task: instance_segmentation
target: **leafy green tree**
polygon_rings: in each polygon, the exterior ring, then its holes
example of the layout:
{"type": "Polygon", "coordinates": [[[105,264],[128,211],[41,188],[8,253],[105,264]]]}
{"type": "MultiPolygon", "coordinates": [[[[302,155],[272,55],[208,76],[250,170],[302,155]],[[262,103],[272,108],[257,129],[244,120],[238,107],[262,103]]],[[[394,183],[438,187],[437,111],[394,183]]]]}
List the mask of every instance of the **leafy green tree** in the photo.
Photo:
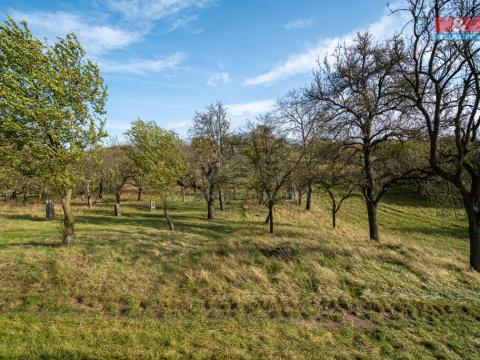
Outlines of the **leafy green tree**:
{"type": "MultiPolygon", "coordinates": [[[[107,93],[98,67],[86,57],[85,52],[74,34],[70,34],[50,46],[34,37],[24,21],[19,25],[9,18],[4,24],[0,24],[0,115],[2,122],[0,130],[3,149],[9,149],[6,154],[13,158],[18,151],[28,155],[29,161],[28,172],[37,176],[61,197],[64,219],[63,241],[68,244],[75,234],[74,225],[74,218],[70,203],[72,191],[81,177],[78,162],[90,154],[92,150],[105,135],[103,115],[107,93]]],[[[20,168],[25,169],[25,163],[20,168]]]]}
{"type": "Polygon", "coordinates": [[[170,230],[174,229],[173,223],[168,213],[167,199],[177,185],[177,181],[186,174],[186,167],[182,149],[182,142],[174,132],[165,130],[161,128],[153,121],[147,122],[138,120],[132,123],[131,128],[126,134],[130,143],[127,152],[128,156],[138,173],[138,177],[148,188],[151,193],[158,193],[162,199],[164,210],[164,215],[168,223],[170,230]]]}

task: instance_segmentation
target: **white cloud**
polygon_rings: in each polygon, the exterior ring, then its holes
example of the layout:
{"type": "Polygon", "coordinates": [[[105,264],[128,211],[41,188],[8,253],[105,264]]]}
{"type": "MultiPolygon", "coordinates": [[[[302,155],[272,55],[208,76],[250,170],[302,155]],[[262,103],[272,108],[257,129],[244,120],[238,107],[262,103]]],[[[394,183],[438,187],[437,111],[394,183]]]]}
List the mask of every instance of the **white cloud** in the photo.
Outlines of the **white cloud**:
{"type": "Polygon", "coordinates": [[[220,73],[215,73],[211,75],[207,82],[207,85],[210,86],[214,87],[217,86],[222,83],[226,83],[229,82],[230,78],[229,73],[227,72],[218,72],[220,73]]]}
{"type": "Polygon", "coordinates": [[[192,122],[192,120],[183,120],[185,121],[180,121],[170,122],[165,125],[165,128],[175,131],[185,133],[187,129],[191,126],[192,122]]]}
{"type": "Polygon", "coordinates": [[[298,19],[292,20],[285,24],[285,28],[288,30],[295,29],[301,29],[309,27],[313,25],[313,19],[310,19],[300,18],[298,19]]]}
{"type": "Polygon", "coordinates": [[[321,59],[333,51],[339,42],[351,43],[355,37],[357,32],[367,30],[378,40],[387,38],[392,36],[401,29],[406,22],[406,14],[401,12],[393,15],[385,15],[378,21],[366,28],[353,31],[338,37],[323,39],[313,46],[308,46],[304,52],[291,55],[283,62],[277,65],[267,72],[254,77],[248,78],[244,81],[243,85],[247,86],[252,85],[270,84],[276,81],[282,80],[292,76],[310,72],[316,65],[317,59],[321,59]]]}
{"type": "Polygon", "coordinates": [[[152,21],[156,21],[190,8],[200,8],[206,6],[211,0],[106,0],[112,10],[119,12],[126,18],[130,20],[143,21],[151,22],[152,21]]]}
{"type": "Polygon", "coordinates": [[[102,64],[102,70],[107,72],[111,72],[130,73],[140,75],[145,75],[150,72],[160,72],[169,69],[175,69],[181,61],[185,59],[186,55],[182,53],[176,53],[162,58],[154,59],[134,59],[127,63],[109,63],[107,62],[102,64]]]}
{"type": "Polygon", "coordinates": [[[137,41],[141,38],[141,34],[137,32],[105,25],[95,25],[74,14],[60,11],[56,12],[37,12],[27,13],[13,10],[8,14],[17,20],[25,20],[32,31],[41,37],[45,37],[51,42],[55,41],[58,36],[65,36],[67,33],[74,32],[77,36],[89,55],[99,55],[114,49],[124,48],[137,41]]]}
{"type": "Polygon", "coordinates": [[[249,118],[253,118],[260,114],[268,111],[272,109],[276,102],[272,98],[267,100],[245,103],[227,104],[226,106],[227,110],[231,117],[236,118],[241,118],[245,119],[249,118]]]}

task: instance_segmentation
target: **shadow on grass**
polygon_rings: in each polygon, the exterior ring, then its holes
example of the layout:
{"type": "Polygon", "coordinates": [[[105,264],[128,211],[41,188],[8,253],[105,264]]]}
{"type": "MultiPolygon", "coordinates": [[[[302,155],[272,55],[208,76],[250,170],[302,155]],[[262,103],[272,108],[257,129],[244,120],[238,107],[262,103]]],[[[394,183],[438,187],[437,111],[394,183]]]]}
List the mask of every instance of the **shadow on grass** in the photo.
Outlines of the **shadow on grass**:
{"type": "MultiPolygon", "coordinates": [[[[402,206],[413,207],[417,207],[427,209],[437,209],[438,207],[429,200],[424,194],[404,191],[395,190],[397,191],[387,192],[380,202],[390,205],[402,206]]],[[[462,211],[463,207],[461,205],[453,210],[458,210],[462,211]]]]}
{"type": "Polygon", "coordinates": [[[64,245],[59,239],[58,242],[48,242],[34,241],[18,243],[8,243],[0,244],[0,248],[4,249],[7,248],[12,248],[16,247],[21,248],[31,248],[35,247],[44,248],[59,248],[64,246],[68,246],[69,245],[64,245]]]}
{"type": "Polygon", "coordinates": [[[41,216],[28,214],[2,214],[0,217],[1,218],[9,219],[14,220],[23,220],[30,221],[47,222],[49,221],[45,219],[47,218],[41,216]]]}
{"type": "Polygon", "coordinates": [[[452,237],[463,240],[468,240],[468,228],[460,226],[452,227],[439,227],[415,226],[414,228],[398,227],[387,227],[388,230],[404,234],[413,235],[417,237],[422,234],[437,238],[440,237],[452,237]]]}
{"type": "MultiPolygon", "coordinates": [[[[245,223],[233,220],[223,221],[222,219],[212,220],[209,221],[202,217],[178,214],[172,212],[171,215],[176,231],[192,233],[198,235],[211,237],[215,239],[220,239],[244,227],[245,223]]],[[[85,214],[77,216],[78,223],[90,225],[107,226],[134,226],[150,228],[161,230],[167,230],[167,223],[162,213],[144,213],[140,214],[136,213],[125,212],[120,217],[110,216],[104,216],[85,214]]]]}

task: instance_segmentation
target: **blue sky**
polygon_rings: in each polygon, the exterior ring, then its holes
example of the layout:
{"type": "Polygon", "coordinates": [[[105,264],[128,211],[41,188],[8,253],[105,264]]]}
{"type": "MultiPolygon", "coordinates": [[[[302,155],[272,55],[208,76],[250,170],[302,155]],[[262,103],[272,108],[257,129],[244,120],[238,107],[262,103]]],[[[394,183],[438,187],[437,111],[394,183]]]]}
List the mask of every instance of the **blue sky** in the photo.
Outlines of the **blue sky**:
{"type": "Polygon", "coordinates": [[[160,126],[177,131],[181,136],[185,135],[194,112],[218,100],[227,105],[234,128],[268,109],[290,89],[306,85],[310,80],[316,59],[331,51],[338,41],[350,41],[356,31],[368,29],[378,38],[388,37],[401,27],[403,20],[399,15],[389,17],[386,0],[203,0],[91,0],[75,1],[3,0],[0,9],[4,18],[7,14],[18,20],[26,20],[34,34],[51,40],[72,31],[77,34],[90,57],[99,64],[109,89],[109,97],[107,109],[107,132],[120,138],[131,122],[137,118],[157,121],[160,126]]]}

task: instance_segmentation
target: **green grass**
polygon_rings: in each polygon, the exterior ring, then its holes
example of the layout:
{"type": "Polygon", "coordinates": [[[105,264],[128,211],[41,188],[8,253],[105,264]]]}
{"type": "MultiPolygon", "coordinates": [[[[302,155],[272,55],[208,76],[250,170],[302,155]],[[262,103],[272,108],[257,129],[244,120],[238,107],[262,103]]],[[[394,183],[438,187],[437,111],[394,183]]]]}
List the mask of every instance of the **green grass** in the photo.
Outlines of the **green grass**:
{"type": "Polygon", "coordinates": [[[451,212],[441,214],[420,198],[396,193],[387,197],[379,210],[381,243],[368,241],[365,212],[359,199],[347,202],[339,215],[337,231],[331,229],[326,199],[318,197],[312,214],[293,204],[281,205],[276,211],[276,233],[270,236],[264,223],[265,209],[237,201],[213,221],[206,221],[203,202],[193,199],[173,206],[171,213],[176,226],[176,232],[169,232],[160,212],[150,214],[146,203],[129,202],[122,204],[122,217],[114,217],[112,204],[101,204],[91,211],[79,205],[75,207],[78,235],[74,244],[65,247],[59,244],[59,222],[43,221],[43,208],[39,204],[27,207],[7,205],[0,209],[0,358],[53,358],[64,359],[115,358],[316,358],[388,358],[417,359],[422,358],[475,359],[480,357],[480,275],[469,270],[467,233],[464,220],[451,212]]]}

